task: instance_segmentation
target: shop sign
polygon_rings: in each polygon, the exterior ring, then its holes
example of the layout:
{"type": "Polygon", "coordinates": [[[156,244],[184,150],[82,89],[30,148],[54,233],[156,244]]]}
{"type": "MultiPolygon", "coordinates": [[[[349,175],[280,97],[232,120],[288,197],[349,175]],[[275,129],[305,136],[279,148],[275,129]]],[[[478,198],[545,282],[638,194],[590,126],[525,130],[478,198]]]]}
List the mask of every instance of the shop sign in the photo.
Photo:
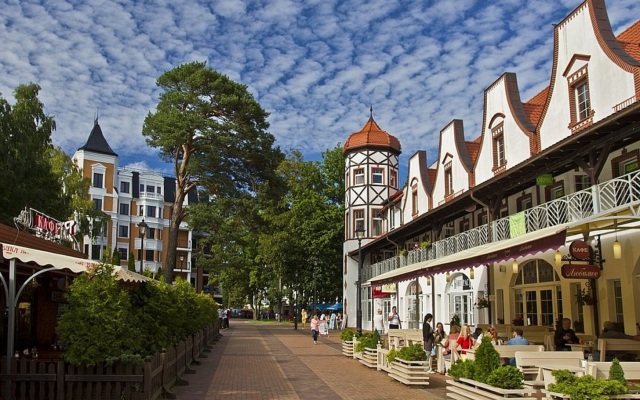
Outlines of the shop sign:
{"type": "Polygon", "coordinates": [[[590,258],[591,254],[591,247],[586,243],[582,240],[575,240],[570,244],[569,251],[571,255],[574,259],[581,260],[586,260],[590,258]]]}
{"type": "Polygon", "coordinates": [[[599,266],[595,265],[584,265],[570,264],[566,264],[561,267],[561,273],[564,278],[569,279],[597,279],[600,277],[601,273],[599,266]]]}
{"type": "Polygon", "coordinates": [[[387,285],[377,284],[372,286],[372,297],[375,298],[388,298],[391,293],[395,293],[395,285],[387,285]],[[387,290],[385,289],[390,289],[390,286],[394,287],[392,292],[387,290]]]}
{"type": "Polygon", "coordinates": [[[36,236],[52,241],[58,241],[62,240],[75,242],[75,237],[77,225],[77,221],[72,221],[60,222],[34,209],[26,207],[20,213],[18,217],[14,218],[15,223],[29,230],[34,231],[36,236]]]}
{"type": "Polygon", "coordinates": [[[553,175],[551,174],[542,174],[536,178],[536,185],[541,186],[548,185],[552,185],[554,182],[553,175]]]}
{"type": "Polygon", "coordinates": [[[396,293],[396,284],[383,284],[382,287],[382,291],[385,293],[396,293]]]}

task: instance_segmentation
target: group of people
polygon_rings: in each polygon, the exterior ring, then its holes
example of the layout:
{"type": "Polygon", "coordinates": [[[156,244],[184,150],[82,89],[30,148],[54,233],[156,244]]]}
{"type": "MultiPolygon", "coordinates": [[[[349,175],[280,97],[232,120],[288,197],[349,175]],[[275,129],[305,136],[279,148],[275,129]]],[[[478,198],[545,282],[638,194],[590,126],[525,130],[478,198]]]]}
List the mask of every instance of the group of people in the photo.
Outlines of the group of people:
{"type": "MultiPolygon", "coordinates": [[[[322,323],[328,324],[328,330],[340,329],[342,322],[342,317],[341,313],[337,313],[332,311],[327,321],[327,316],[323,311],[319,316],[317,313],[311,317],[310,322],[310,326],[313,340],[314,344],[317,344],[319,333],[320,335],[320,327],[322,323]]],[[[302,328],[305,328],[308,317],[308,313],[306,309],[302,309],[302,328]]]]}
{"type": "Polygon", "coordinates": [[[219,319],[221,323],[221,329],[228,329],[229,327],[229,320],[231,317],[231,310],[228,308],[226,309],[220,308],[217,309],[218,313],[219,319]]]}

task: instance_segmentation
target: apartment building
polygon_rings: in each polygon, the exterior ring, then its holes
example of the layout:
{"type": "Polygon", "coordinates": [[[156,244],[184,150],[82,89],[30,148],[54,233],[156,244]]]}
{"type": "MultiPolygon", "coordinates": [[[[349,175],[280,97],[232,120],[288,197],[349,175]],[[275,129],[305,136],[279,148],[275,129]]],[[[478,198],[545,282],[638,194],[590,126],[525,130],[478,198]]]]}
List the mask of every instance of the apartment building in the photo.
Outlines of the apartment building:
{"type": "Polygon", "coordinates": [[[441,129],[437,159],[428,160],[426,152],[420,150],[410,157],[405,187],[397,188],[397,157],[401,150],[399,139],[383,130],[371,117],[363,129],[350,135],[344,146],[346,176],[343,299],[348,326],[355,327],[360,305],[363,330],[370,330],[372,311],[381,308],[386,312],[396,305],[404,328],[418,328],[425,313],[433,312],[435,321],[447,324],[456,315],[462,323],[521,323],[527,325],[553,326],[555,319],[566,316],[577,322],[577,328],[592,334],[600,330],[603,321],[616,321],[629,334],[635,334],[640,317],[640,249],[634,245],[640,238],[640,20],[614,37],[603,0],[586,0],[553,28],[554,45],[550,85],[527,101],[521,101],[516,74],[506,72],[485,90],[481,133],[477,136],[465,133],[463,121],[455,119],[441,129]]]}

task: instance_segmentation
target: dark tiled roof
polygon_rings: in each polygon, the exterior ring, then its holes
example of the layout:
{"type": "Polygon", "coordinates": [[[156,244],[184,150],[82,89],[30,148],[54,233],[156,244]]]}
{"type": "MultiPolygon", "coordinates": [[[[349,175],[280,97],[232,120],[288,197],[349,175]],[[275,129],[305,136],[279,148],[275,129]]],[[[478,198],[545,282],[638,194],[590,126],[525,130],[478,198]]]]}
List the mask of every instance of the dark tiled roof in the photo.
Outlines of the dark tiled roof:
{"type": "Polygon", "coordinates": [[[111,148],[105,139],[99,124],[97,120],[96,120],[93,128],[85,145],[79,148],[78,150],[83,150],[103,154],[115,156],[117,157],[117,155],[111,148]]]}

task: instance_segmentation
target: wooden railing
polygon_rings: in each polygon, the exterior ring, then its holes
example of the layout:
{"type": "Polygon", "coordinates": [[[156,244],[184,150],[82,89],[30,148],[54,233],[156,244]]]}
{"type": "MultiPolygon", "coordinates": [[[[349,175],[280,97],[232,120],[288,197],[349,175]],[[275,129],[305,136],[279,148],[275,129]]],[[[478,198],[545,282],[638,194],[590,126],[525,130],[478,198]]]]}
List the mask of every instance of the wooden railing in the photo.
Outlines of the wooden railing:
{"type": "Polygon", "coordinates": [[[198,358],[207,357],[203,353],[210,351],[210,346],[219,338],[219,327],[217,322],[164,352],[150,356],[142,366],[138,366],[119,364],[90,366],[73,366],[60,361],[31,360],[12,358],[11,362],[10,373],[6,370],[6,357],[2,357],[0,364],[0,400],[18,400],[35,399],[39,400],[70,399],[96,400],[105,399],[130,400],[153,400],[165,396],[171,397],[170,388],[177,384],[185,384],[182,375],[194,372],[191,366],[199,363],[198,358]],[[7,385],[9,380],[10,386],[7,392],[7,385]]]}

